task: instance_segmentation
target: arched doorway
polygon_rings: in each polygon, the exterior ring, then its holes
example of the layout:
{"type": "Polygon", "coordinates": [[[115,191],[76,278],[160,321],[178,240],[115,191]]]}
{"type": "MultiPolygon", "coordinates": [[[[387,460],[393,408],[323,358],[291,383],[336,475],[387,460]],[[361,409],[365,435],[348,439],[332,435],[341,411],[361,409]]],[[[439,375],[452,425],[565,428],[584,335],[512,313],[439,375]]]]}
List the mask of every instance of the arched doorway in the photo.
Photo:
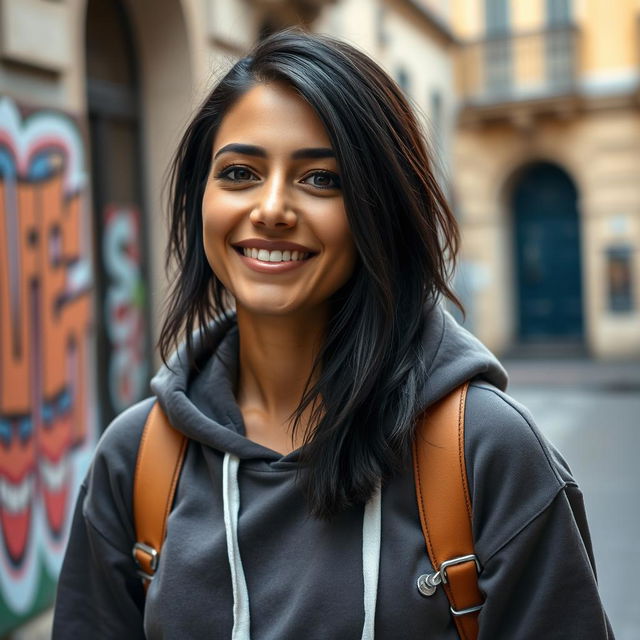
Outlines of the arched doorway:
{"type": "Polygon", "coordinates": [[[576,188],[568,173],[552,163],[536,163],[522,170],[512,191],[512,204],[515,251],[518,334],[520,342],[558,342],[581,343],[583,338],[580,230],[576,188]]]}
{"type": "Polygon", "coordinates": [[[143,181],[139,79],[137,52],[127,11],[120,0],[89,0],[87,8],[86,35],[87,98],[91,151],[91,172],[96,295],[97,381],[99,404],[99,424],[105,427],[116,414],[146,395],[150,360],[150,334],[149,329],[147,247],[143,195],[143,181]]]}

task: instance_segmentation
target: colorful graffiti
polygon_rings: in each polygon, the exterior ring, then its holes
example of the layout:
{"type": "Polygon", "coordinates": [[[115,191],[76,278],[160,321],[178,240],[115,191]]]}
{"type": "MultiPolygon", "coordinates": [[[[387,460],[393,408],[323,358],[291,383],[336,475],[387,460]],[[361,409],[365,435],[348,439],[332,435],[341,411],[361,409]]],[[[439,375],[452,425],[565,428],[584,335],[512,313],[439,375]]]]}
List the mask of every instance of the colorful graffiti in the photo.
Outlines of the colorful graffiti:
{"type": "Polygon", "coordinates": [[[102,245],[102,261],[109,283],[106,289],[104,309],[104,321],[111,348],[109,356],[108,379],[109,398],[115,412],[120,412],[144,396],[147,386],[148,369],[146,355],[145,316],[145,287],[142,268],[140,214],[136,207],[108,206],[105,211],[102,245]]]}
{"type": "Polygon", "coordinates": [[[0,610],[0,634],[33,611],[42,601],[51,600],[54,593],[42,595],[44,580],[51,591],[61,563],[76,490],[86,468],[95,436],[92,397],[93,385],[88,360],[91,343],[90,232],[86,203],[83,140],[74,121],[60,112],[34,111],[24,117],[12,99],[0,97],[0,610]]]}

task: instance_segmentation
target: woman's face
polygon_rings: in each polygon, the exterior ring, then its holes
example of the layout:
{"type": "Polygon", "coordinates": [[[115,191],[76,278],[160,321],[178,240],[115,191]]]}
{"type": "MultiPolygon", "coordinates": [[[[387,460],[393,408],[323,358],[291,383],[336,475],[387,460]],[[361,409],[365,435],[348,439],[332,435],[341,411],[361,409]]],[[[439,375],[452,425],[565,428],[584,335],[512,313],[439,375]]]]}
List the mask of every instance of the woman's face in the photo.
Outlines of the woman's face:
{"type": "Polygon", "coordinates": [[[225,287],[235,298],[237,306],[254,313],[280,315],[306,310],[321,310],[331,295],[346,283],[354,268],[356,253],[346,216],[338,166],[327,133],[313,109],[289,87],[278,83],[256,85],[236,102],[223,119],[213,143],[213,160],[202,203],[204,249],[211,268],[225,287]]]}

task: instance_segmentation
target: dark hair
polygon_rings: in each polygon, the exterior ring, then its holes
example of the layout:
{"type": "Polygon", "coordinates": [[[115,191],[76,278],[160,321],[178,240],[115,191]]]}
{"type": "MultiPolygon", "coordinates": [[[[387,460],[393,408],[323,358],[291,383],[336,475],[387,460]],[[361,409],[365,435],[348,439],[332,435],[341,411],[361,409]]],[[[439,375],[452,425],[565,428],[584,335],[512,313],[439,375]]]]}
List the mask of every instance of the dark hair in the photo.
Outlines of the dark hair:
{"type": "Polygon", "coordinates": [[[203,249],[201,203],[211,161],[213,139],[224,115],[240,96],[258,83],[280,81],[295,89],[315,110],[329,135],[339,165],[346,212],[359,258],[352,278],[334,297],[326,338],[314,365],[315,383],[309,383],[293,418],[294,429],[299,428],[304,408],[312,408],[300,459],[305,473],[301,476],[312,514],[326,518],[349,506],[368,500],[379,481],[392,473],[407,460],[427,369],[422,350],[425,308],[443,296],[462,307],[448,284],[460,240],[456,221],[434,176],[424,137],[411,107],[394,81],[372,60],[352,46],[328,37],[287,29],[260,42],[248,56],[238,61],[210,93],[186,130],[171,166],[172,204],[167,264],[176,269],[159,344],[164,361],[180,340],[186,338],[188,355],[193,365],[192,330],[200,330],[205,340],[210,339],[212,318],[226,315],[223,286],[210,268],[203,249]]]}

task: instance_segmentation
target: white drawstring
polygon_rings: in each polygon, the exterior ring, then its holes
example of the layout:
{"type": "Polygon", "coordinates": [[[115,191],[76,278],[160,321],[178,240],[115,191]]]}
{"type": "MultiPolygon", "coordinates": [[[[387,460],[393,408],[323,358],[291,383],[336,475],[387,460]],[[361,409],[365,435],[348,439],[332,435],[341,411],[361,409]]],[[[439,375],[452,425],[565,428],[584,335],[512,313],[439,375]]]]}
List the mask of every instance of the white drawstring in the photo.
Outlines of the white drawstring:
{"type": "MultiPolygon", "coordinates": [[[[227,550],[232,582],[233,604],[233,623],[232,640],[250,640],[250,612],[248,591],[238,543],[238,519],[240,504],[240,496],[238,482],[239,458],[226,452],[223,464],[223,503],[227,550]]],[[[364,618],[361,640],[374,640],[375,617],[378,585],[381,541],[381,491],[379,485],[370,500],[365,505],[362,530],[362,554],[364,618]]]]}
{"type": "Polygon", "coordinates": [[[250,640],[250,620],[249,599],[245,576],[240,555],[237,530],[240,504],[240,497],[237,477],[239,462],[238,457],[225,453],[223,465],[223,494],[224,516],[228,557],[231,572],[233,601],[233,623],[232,640],[250,640]]]}
{"type": "Polygon", "coordinates": [[[361,640],[374,640],[375,617],[378,585],[381,541],[381,491],[379,485],[365,507],[363,521],[363,534],[362,551],[364,594],[364,622],[361,640]]]}

